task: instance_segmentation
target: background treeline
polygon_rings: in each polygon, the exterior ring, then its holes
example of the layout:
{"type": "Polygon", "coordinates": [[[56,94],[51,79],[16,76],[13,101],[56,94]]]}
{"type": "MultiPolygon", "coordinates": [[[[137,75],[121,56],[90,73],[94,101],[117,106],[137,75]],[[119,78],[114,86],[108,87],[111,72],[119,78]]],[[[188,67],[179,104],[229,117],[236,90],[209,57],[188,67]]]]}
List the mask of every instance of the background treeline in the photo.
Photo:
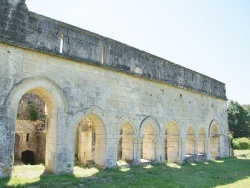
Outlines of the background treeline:
{"type": "Polygon", "coordinates": [[[241,105],[237,102],[232,100],[230,100],[228,104],[228,110],[227,108],[228,116],[228,120],[230,135],[229,135],[232,141],[233,148],[236,149],[250,149],[250,105],[241,105]]]}

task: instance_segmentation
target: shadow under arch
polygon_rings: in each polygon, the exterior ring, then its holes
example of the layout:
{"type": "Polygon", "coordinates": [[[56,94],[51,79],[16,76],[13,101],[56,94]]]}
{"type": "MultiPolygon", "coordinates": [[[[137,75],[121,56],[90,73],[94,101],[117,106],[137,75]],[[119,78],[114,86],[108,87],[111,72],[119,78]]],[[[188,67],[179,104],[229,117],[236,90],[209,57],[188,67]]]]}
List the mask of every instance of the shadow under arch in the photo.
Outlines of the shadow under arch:
{"type": "Polygon", "coordinates": [[[193,125],[189,125],[186,131],[187,135],[186,142],[186,154],[189,155],[194,155],[195,153],[195,145],[196,135],[196,131],[193,125]]]}
{"type": "Polygon", "coordinates": [[[73,164],[75,155],[74,154],[81,158],[80,161],[83,164],[87,164],[88,162],[96,164],[100,166],[111,166],[115,164],[109,164],[111,161],[107,161],[108,155],[107,144],[108,146],[111,137],[113,138],[112,132],[113,128],[112,124],[109,118],[103,110],[95,106],[90,107],[77,112],[72,118],[70,122],[70,127],[69,125],[70,130],[76,130],[74,131],[69,131],[70,137],[72,138],[70,144],[73,148],[72,149],[73,153],[71,156],[71,160],[73,164]],[[90,121],[91,125],[86,130],[86,125],[80,125],[84,121],[90,121]],[[81,141],[79,138],[79,134],[81,134],[83,139],[81,141]],[[92,153],[88,155],[83,155],[83,153],[87,154],[88,153],[92,153]],[[92,146],[90,142],[96,143],[92,146]],[[94,135],[90,138],[89,134],[94,135]],[[85,143],[84,141],[85,138],[85,143]]]}
{"type": "MultiPolygon", "coordinates": [[[[18,105],[20,100],[25,93],[31,92],[36,94],[41,97],[44,101],[47,107],[48,113],[47,117],[48,121],[46,132],[46,140],[49,140],[46,143],[45,166],[45,170],[49,172],[56,173],[60,173],[61,168],[57,163],[57,154],[61,152],[57,148],[58,137],[57,132],[58,127],[63,125],[58,123],[63,121],[67,112],[68,108],[68,104],[66,98],[63,93],[63,92],[59,86],[47,77],[29,77],[19,82],[16,86],[12,88],[6,101],[6,116],[12,120],[14,126],[10,127],[10,131],[11,131],[13,135],[13,139],[11,139],[10,148],[11,146],[10,150],[13,154],[14,150],[14,143],[15,125],[17,114],[18,105]]],[[[9,163],[13,165],[13,160],[9,163]]]]}
{"type": "Polygon", "coordinates": [[[165,144],[165,160],[169,163],[175,162],[179,162],[180,160],[180,149],[179,145],[180,139],[180,134],[181,134],[179,125],[178,125],[177,121],[173,120],[170,120],[166,126],[165,129],[165,137],[166,135],[165,144]]]}
{"type": "Polygon", "coordinates": [[[208,134],[209,136],[210,142],[209,147],[210,145],[209,151],[209,155],[208,153],[209,158],[215,158],[220,157],[220,133],[219,124],[217,120],[212,120],[209,126],[208,134]]]}
{"type": "Polygon", "coordinates": [[[199,153],[201,154],[205,154],[206,150],[205,149],[205,144],[206,134],[205,129],[202,125],[200,128],[199,126],[198,132],[199,130],[198,135],[198,155],[199,153]]]}
{"type": "Polygon", "coordinates": [[[138,130],[139,124],[138,120],[134,117],[130,115],[123,115],[118,121],[117,125],[114,130],[114,134],[117,139],[119,140],[117,144],[117,160],[123,160],[127,162],[131,162],[135,160],[136,156],[136,150],[134,146],[134,138],[135,140],[138,136],[138,130]]]}
{"type": "Polygon", "coordinates": [[[155,117],[149,116],[150,117],[146,117],[142,122],[140,126],[139,134],[139,138],[140,138],[142,142],[141,143],[140,154],[140,158],[144,160],[150,160],[150,161],[154,160],[158,160],[160,157],[159,158],[159,154],[157,151],[157,147],[156,142],[158,135],[159,137],[160,130],[160,126],[155,117]]]}

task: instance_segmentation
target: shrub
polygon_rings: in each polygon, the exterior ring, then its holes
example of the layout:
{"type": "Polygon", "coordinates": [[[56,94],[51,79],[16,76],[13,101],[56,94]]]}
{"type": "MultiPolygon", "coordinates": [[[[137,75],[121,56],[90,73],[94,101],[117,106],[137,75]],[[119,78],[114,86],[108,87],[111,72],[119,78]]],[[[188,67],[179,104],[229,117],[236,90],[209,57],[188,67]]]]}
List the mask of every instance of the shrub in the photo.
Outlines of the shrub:
{"type": "Polygon", "coordinates": [[[233,139],[232,144],[233,144],[233,148],[236,149],[242,150],[245,149],[250,149],[250,139],[249,139],[245,137],[241,137],[243,138],[239,138],[233,139]]]}
{"type": "Polygon", "coordinates": [[[38,107],[34,104],[30,104],[29,107],[29,117],[31,121],[35,121],[38,120],[39,116],[39,111],[38,107]]]}

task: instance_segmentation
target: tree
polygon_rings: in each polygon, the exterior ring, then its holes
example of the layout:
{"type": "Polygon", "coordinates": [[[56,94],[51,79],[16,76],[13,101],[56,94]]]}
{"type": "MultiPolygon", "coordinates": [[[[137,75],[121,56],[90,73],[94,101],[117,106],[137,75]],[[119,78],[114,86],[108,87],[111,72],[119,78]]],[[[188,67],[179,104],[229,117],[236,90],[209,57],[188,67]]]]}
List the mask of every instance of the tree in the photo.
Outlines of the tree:
{"type": "Polygon", "coordinates": [[[229,129],[234,138],[247,137],[249,137],[250,135],[250,114],[247,109],[242,106],[237,102],[232,100],[230,100],[227,111],[228,113],[228,119],[229,129]]]}
{"type": "Polygon", "coordinates": [[[248,110],[248,111],[250,115],[250,105],[248,104],[242,105],[244,108],[248,110]]]}

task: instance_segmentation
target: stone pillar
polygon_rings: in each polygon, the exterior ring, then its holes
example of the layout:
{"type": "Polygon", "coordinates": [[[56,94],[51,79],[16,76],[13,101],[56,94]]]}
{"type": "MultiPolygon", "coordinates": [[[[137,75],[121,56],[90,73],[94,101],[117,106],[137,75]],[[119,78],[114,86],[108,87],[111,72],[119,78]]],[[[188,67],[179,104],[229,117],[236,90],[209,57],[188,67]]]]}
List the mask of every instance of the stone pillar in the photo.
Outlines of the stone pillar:
{"type": "Polygon", "coordinates": [[[194,153],[196,157],[196,161],[198,161],[198,138],[195,138],[194,141],[194,153]]]}
{"type": "Polygon", "coordinates": [[[181,163],[185,160],[186,156],[186,139],[187,138],[183,137],[181,139],[181,163]]]}
{"type": "Polygon", "coordinates": [[[0,117],[0,178],[7,177],[11,175],[13,166],[14,153],[14,149],[15,131],[15,127],[14,118],[12,118],[2,117],[4,116],[0,117]]]}
{"type": "Polygon", "coordinates": [[[118,159],[117,156],[118,152],[118,148],[119,142],[121,138],[121,135],[114,135],[113,142],[114,140],[114,146],[115,154],[114,158],[115,156],[115,161],[119,160],[118,159]]]}
{"type": "Polygon", "coordinates": [[[224,154],[223,149],[224,148],[225,150],[223,135],[221,134],[217,136],[220,137],[218,139],[218,143],[219,141],[218,146],[219,147],[218,150],[219,150],[218,153],[219,151],[218,155],[221,159],[222,158],[224,157],[223,152],[224,154]]]}
{"type": "Polygon", "coordinates": [[[143,138],[135,138],[134,141],[134,163],[137,164],[141,163],[140,159],[141,157],[141,144],[143,140],[143,138]]]}
{"type": "Polygon", "coordinates": [[[159,137],[155,139],[156,143],[156,154],[155,158],[157,162],[161,163],[164,162],[165,159],[164,154],[165,153],[164,150],[164,145],[165,147],[164,140],[165,140],[164,136],[159,136],[159,137]]]}
{"type": "Polygon", "coordinates": [[[119,140],[116,138],[115,140],[112,135],[107,135],[106,142],[106,153],[105,166],[109,168],[114,167],[116,166],[117,160],[117,139],[119,143],[119,140]]]}
{"type": "Polygon", "coordinates": [[[211,138],[207,137],[205,139],[205,146],[206,160],[210,160],[211,159],[210,148],[210,139],[211,138]]]}

